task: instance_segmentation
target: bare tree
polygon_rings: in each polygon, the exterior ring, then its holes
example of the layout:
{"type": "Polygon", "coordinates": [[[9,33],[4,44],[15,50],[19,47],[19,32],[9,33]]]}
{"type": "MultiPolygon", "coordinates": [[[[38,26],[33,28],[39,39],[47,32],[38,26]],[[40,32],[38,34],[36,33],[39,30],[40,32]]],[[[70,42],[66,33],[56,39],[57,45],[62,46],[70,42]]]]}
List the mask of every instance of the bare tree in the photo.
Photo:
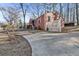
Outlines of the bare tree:
{"type": "Polygon", "coordinates": [[[75,4],[76,8],[76,15],[77,25],[79,25],[78,16],[78,3],[75,4]]]}
{"type": "Polygon", "coordinates": [[[24,21],[24,28],[25,30],[26,22],[25,24],[26,14],[27,8],[28,6],[22,3],[20,3],[20,6],[22,10],[24,21]]]}
{"type": "Polygon", "coordinates": [[[55,10],[57,3],[52,3],[53,12],[54,10],[55,12],[55,10]]]}
{"type": "Polygon", "coordinates": [[[51,12],[55,11],[55,10],[57,3],[43,3],[43,7],[46,13],[47,11],[51,12]]]}
{"type": "Polygon", "coordinates": [[[69,20],[69,2],[67,5],[67,23],[69,20]]]}
{"type": "Polygon", "coordinates": [[[20,11],[15,8],[11,7],[7,8],[9,7],[5,8],[1,7],[3,8],[0,8],[0,12],[1,11],[4,18],[7,22],[8,23],[6,27],[6,31],[8,35],[10,41],[11,40],[15,40],[16,39],[15,36],[15,31],[14,31],[17,26],[18,22],[18,21],[20,18],[20,11]],[[12,31],[12,33],[10,32],[8,31],[12,31]]]}
{"type": "Polygon", "coordinates": [[[60,15],[63,16],[63,8],[61,3],[59,4],[60,8],[60,15]]]}
{"type": "Polygon", "coordinates": [[[58,4],[54,3],[55,4],[49,3],[38,3],[40,4],[36,3],[35,4],[34,3],[30,4],[32,6],[28,7],[30,10],[31,16],[32,14],[32,18],[36,19],[38,17],[42,15],[46,12],[49,11],[50,12],[55,11],[55,6],[58,4]]]}
{"type": "Polygon", "coordinates": [[[17,24],[16,22],[19,20],[21,15],[20,16],[20,11],[15,8],[11,7],[7,8],[2,7],[1,9],[0,7],[0,11],[1,11],[4,18],[8,23],[12,24],[14,24],[12,23],[17,24]]]}
{"type": "Polygon", "coordinates": [[[31,4],[29,5],[31,5],[29,9],[32,10],[30,12],[33,17],[31,17],[35,19],[44,13],[44,11],[43,4],[38,3],[40,4],[37,3],[33,4],[35,3],[31,4]]]}

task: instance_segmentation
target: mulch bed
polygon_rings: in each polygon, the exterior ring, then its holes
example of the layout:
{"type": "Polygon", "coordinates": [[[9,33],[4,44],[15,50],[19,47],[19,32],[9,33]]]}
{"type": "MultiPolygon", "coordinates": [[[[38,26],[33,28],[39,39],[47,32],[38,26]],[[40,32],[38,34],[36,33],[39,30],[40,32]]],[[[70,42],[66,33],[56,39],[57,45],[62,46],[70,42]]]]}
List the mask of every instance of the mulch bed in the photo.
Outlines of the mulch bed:
{"type": "MultiPolygon", "coordinates": [[[[13,41],[6,40],[4,44],[0,44],[0,56],[31,56],[32,54],[32,49],[29,43],[26,39],[21,36],[17,35],[16,37],[15,35],[16,40],[11,40],[13,41]],[[6,43],[7,42],[9,43],[6,43]]],[[[6,39],[7,39],[7,38],[6,37],[6,39]]]]}

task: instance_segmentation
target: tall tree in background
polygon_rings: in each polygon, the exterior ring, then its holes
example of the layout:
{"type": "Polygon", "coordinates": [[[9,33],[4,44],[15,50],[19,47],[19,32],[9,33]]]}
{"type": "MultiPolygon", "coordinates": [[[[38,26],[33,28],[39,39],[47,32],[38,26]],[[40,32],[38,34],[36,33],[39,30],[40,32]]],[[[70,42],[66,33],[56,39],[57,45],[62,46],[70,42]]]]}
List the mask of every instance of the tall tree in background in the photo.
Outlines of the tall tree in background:
{"type": "Polygon", "coordinates": [[[42,4],[44,11],[45,14],[47,12],[49,8],[48,9],[49,4],[48,3],[44,3],[42,4]]]}
{"type": "Polygon", "coordinates": [[[7,22],[8,23],[13,24],[13,22],[15,26],[17,23],[15,23],[19,21],[17,20],[19,20],[21,15],[20,16],[20,11],[15,8],[11,7],[7,8],[1,7],[0,10],[3,16],[3,17],[7,22]]]}
{"type": "Polygon", "coordinates": [[[72,21],[74,24],[75,26],[75,4],[72,4],[72,7],[70,13],[71,13],[71,17],[70,15],[72,21]]]}
{"type": "Polygon", "coordinates": [[[74,2],[73,7],[73,19],[74,25],[77,25],[76,13],[76,4],[74,2]]]}
{"type": "Polygon", "coordinates": [[[27,8],[23,6],[25,5],[22,3],[20,3],[20,5],[22,10],[24,21],[24,28],[25,30],[26,22],[25,24],[26,14],[27,8]]]}
{"type": "Polygon", "coordinates": [[[3,17],[7,22],[6,26],[4,25],[5,26],[1,26],[5,29],[10,41],[12,40],[16,40],[15,35],[16,35],[15,31],[17,27],[18,30],[18,22],[21,16],[20,15],[20,11],[13,7],[9,7],[5,8],[6,7],[1,7],[0,10],[2,13],[3,17]],[[10,31],[14,32],[11,34],[10,31]]]}
{"type": "Polygon", "coordinates": [[[79,25],[78,16],[78,3],[74,4],[76,5],[76,15],[77,25],[79,25]]]}
{"type": "Polygon", "coordinates": [[[48,8],[46,9],[49,9],[49,12],[57,11],[55,10],[57,3],[50,3],[48,4],[47,5],[48,8]]]}
{"type": "Polygon", "coordinates": [[[63,13],[62,8],[62,4],[61,3],[59,4],[60,8],[60,14],[62,17],[62,11],[63,13]]]}
{"type": "Polygon", "coordinates": [[[44,9],[43,4],[39,4],[38,3],[34,4],[29,4],[32,5],[28,8],[31,10],[30,12],[32,16],[33,19],[35,19],[40,16],[44,13],[44,9]]]}
{"type": "Polygon", "coordinates": [[[69,3],[67,3],[67,22],[69,22],[69,3]]]}
{"type": "Polygon", "coordinates": [[[57,3],[43,3],[43,7],[45,12],[49,11],[50,12],[57,11],[55,10],[57,3]]]}
{"type": "Polygon", "coordinates": [[[55,12],[55,8],[57,4],[56,3],[52,3],[53,12],[54,10],[55,12]]]}
{"type": "Polygon", "coordinates": [[[40,11],[41,4],[34,4],[37,17],[39,17],[41,12],[40,11]]]}

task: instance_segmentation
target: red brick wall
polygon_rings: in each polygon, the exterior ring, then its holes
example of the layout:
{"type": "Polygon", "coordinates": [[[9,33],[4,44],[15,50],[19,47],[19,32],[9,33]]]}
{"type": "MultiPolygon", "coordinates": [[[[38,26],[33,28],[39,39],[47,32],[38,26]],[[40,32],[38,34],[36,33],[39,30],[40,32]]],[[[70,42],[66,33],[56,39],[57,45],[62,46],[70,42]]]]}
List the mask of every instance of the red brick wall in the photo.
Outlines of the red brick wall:
{"type": "Polygon", "coordinates": [[[38,30],[39,29],[45,30],[44,29],[44,15],[41,16],[36,19],[36,20],[35,24],[38,30]]]}
{"type": "Polygon", "coordinates": [[[52,14],[54,13],[46,13],[36,19],[36,23],[35,24],[38,29],[41,28],[39,29],[45,30],[45,29],[46,24],[45,26],[46,22],[48,22],[48,16],[50,16],[50,21],[52,22],[54,17],[56,17],[52,14]]]}

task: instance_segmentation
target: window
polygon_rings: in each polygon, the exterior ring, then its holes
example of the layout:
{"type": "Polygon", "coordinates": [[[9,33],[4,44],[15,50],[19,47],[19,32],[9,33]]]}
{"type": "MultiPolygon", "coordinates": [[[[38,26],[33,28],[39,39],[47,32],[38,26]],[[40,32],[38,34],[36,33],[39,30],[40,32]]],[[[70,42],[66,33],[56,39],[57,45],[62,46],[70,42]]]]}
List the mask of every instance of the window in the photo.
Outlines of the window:
{"type": "Polygon", "coordinates": [[[50,16],[48,16],[48,23],[50,20],[50,16]]]}

